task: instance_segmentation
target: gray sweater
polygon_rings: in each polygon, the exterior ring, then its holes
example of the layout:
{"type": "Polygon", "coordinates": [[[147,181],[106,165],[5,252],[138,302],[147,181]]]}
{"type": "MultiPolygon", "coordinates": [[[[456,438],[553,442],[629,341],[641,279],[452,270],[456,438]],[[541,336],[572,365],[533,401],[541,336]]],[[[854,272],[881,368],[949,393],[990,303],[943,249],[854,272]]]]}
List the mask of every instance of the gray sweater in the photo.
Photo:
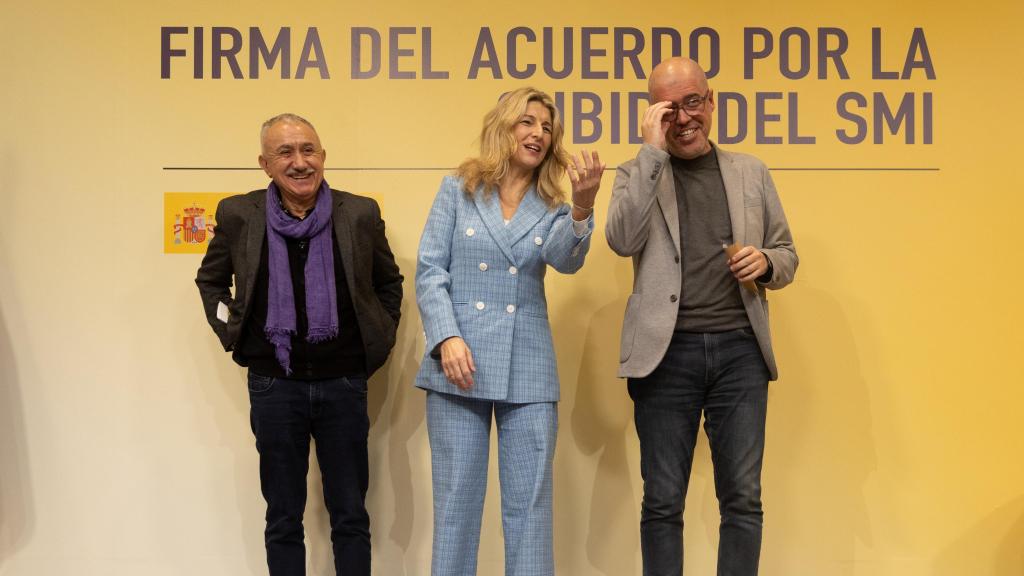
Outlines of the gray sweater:
{"type": "Polygon", "coordinates": [[[727,266],[727,257],[721,245],[733,242],[726,195],[716,151],[712,149],[708,154],[692,159],[671,158],[679,214],[682,263],[681,301],[675,330],[691,332],[720,332],[751,326],[740,295],[740,286],[727,266]]]}

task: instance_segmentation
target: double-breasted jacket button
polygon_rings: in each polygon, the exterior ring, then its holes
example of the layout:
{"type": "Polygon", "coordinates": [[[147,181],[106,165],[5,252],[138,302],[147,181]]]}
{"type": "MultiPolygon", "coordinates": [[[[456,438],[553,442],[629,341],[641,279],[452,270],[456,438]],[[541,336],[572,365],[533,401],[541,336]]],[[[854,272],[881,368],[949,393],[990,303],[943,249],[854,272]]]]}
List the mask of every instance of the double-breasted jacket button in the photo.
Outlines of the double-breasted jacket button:
{"type": "Polygon", "coordinates": [[[471,237],[475,235],[475,229],[471,227],[467,228],[465,232],[466,236],[471,237]]]}
{"type": "Polygon", "coordinates": [[[486,263],[482,262],[478,266],[480,271],[485,271],[488,269],[488,265],[486,263]]]}
{"type": "Polygon", "coordinates": [[[543,240],[541,237],[537,236],[538,237],[535,237],[533,241],[534,241],[535,245],[539,246],[543,244],[543,240]]]}
{"type": "Polygon", "coordinates": [[[485,308],[485,303],[481,301],[477,301],[479,302],[476,302],[475,306],[477,310],[484,310],[485,308]]]}
{"type": "Polygon", "coordinates": [[[506,307],[506,311],[511,314],[515,312],[515,306],[511,304],[510,304],[506,307]]]}
{"type": "Polygon", "coordinates": [[[514,266],[510,266],[508,270],[508,272],[512,275],[518,274],[517,273],[518,271],[516,267],[514,266]]]}

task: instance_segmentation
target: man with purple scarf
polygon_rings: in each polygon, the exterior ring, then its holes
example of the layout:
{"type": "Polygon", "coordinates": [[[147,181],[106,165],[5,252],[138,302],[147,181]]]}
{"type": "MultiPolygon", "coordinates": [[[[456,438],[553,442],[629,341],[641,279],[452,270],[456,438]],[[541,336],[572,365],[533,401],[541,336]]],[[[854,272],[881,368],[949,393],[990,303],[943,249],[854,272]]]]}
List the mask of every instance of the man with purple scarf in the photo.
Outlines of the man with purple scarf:
{"type": "Polygon", "coordinates": [[[304,575],[306,562],[303,525],[310,439],[314,438],[330,520],[336,572],[339,576],[370,575],[370,534],[365,499],[368,483],[368,450],[367,380],[385,361],[394,343],[400,312],[403,280],[389,246],[378,204],[371,199],[331,189],[323,177],[325,154],[313,125],[295,114],[281,114],[262,124],[260,164],[272,181],[266,189],[226,198],[217,207],[215,232],[196,278],[208,322],[236,363],[247,367],[251,424],[260,458],[261,488],[267,504],[265,539],[270,576],[304,575]]]}

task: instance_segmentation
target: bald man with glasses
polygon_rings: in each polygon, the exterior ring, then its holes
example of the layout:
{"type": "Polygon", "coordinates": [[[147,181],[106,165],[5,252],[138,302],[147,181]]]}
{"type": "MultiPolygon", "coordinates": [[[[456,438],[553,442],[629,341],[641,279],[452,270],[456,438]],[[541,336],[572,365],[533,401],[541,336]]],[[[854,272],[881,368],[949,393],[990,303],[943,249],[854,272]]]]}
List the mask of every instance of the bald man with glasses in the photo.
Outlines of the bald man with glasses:
{"type": "Polygon", "coordinates": [[[619,255],[634,259],[634,287],[627,303],[623,325],[618,376],[627,378],[640,445],[644,493],[640,526],[644,576],[681,575],[683,566],[682,515],[698,429],[703,414],[715,471],[715,484],[721,515],[718,575],[755,575],[758,570],[762,530],[761,473],[764,448],[768,382],[778,376],[770,339],[766,290],[782,288],[792,281],[799,261],[782,207],[767,167],[753,156],[723,151],[709,140],[715,103],[704,72],[691,59],[675,58],[660,63],[649,76],[650,105],[642,120],[643,145],[635,158],[618,166],[605,233],[610,247],[619,255]]]}

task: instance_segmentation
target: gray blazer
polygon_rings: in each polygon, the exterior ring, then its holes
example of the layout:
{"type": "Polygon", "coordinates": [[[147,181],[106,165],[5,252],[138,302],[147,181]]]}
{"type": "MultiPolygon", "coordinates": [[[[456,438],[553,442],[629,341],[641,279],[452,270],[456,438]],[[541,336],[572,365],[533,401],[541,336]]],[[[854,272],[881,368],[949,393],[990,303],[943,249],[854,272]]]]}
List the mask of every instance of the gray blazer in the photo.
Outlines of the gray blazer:
{"type": "MultiPolygon", "coordinates": [[[[618,166],[611,199],[606,230],[608,245],[619,255],[632,257],[634,268],[634,289],[627,302],[621,337],[619,377],[645,377],[659,365],[670,343],[677,320],[681,282],[681,248],[677,201],[669,154],[645,143],[635,159],[618,166]]],[[[716,147],[727,199],[734,242],[759,248],[771,262],[773,273],[768,282],[758,283],[758,293],[740,290],[748,317],[773,381],[778,377],[770,336],[768,306],[765,290],[782,288],[792,281],[798,264],[798,258],[780,201],[767,167],[753,156],[727,152],[716,147]]]]}
{"type": "MultiPolygon", "coordinates": [[[[333,200],[332,224],[339,250],[343,259],[345,276],[363,340],[368,376],[383,364],[395,342],[396,331],[400,316],[403,278],[396,264],[385,235],[385,228],[377,203],[372,199],[331,189],[333,200]]],[[[265,190],[257,190],[247,194],[228,197],[219,203],[216,213],[216,228],[196,277],[196,281],[208,321],[227,352],[233,350],[248,314],[266,235],[265,190]],[[227,323],[216,317],[219,303],[226,304],[229,313],[227,323]],[[235,294],[230,293],[234,278],[235,294]]]]}

